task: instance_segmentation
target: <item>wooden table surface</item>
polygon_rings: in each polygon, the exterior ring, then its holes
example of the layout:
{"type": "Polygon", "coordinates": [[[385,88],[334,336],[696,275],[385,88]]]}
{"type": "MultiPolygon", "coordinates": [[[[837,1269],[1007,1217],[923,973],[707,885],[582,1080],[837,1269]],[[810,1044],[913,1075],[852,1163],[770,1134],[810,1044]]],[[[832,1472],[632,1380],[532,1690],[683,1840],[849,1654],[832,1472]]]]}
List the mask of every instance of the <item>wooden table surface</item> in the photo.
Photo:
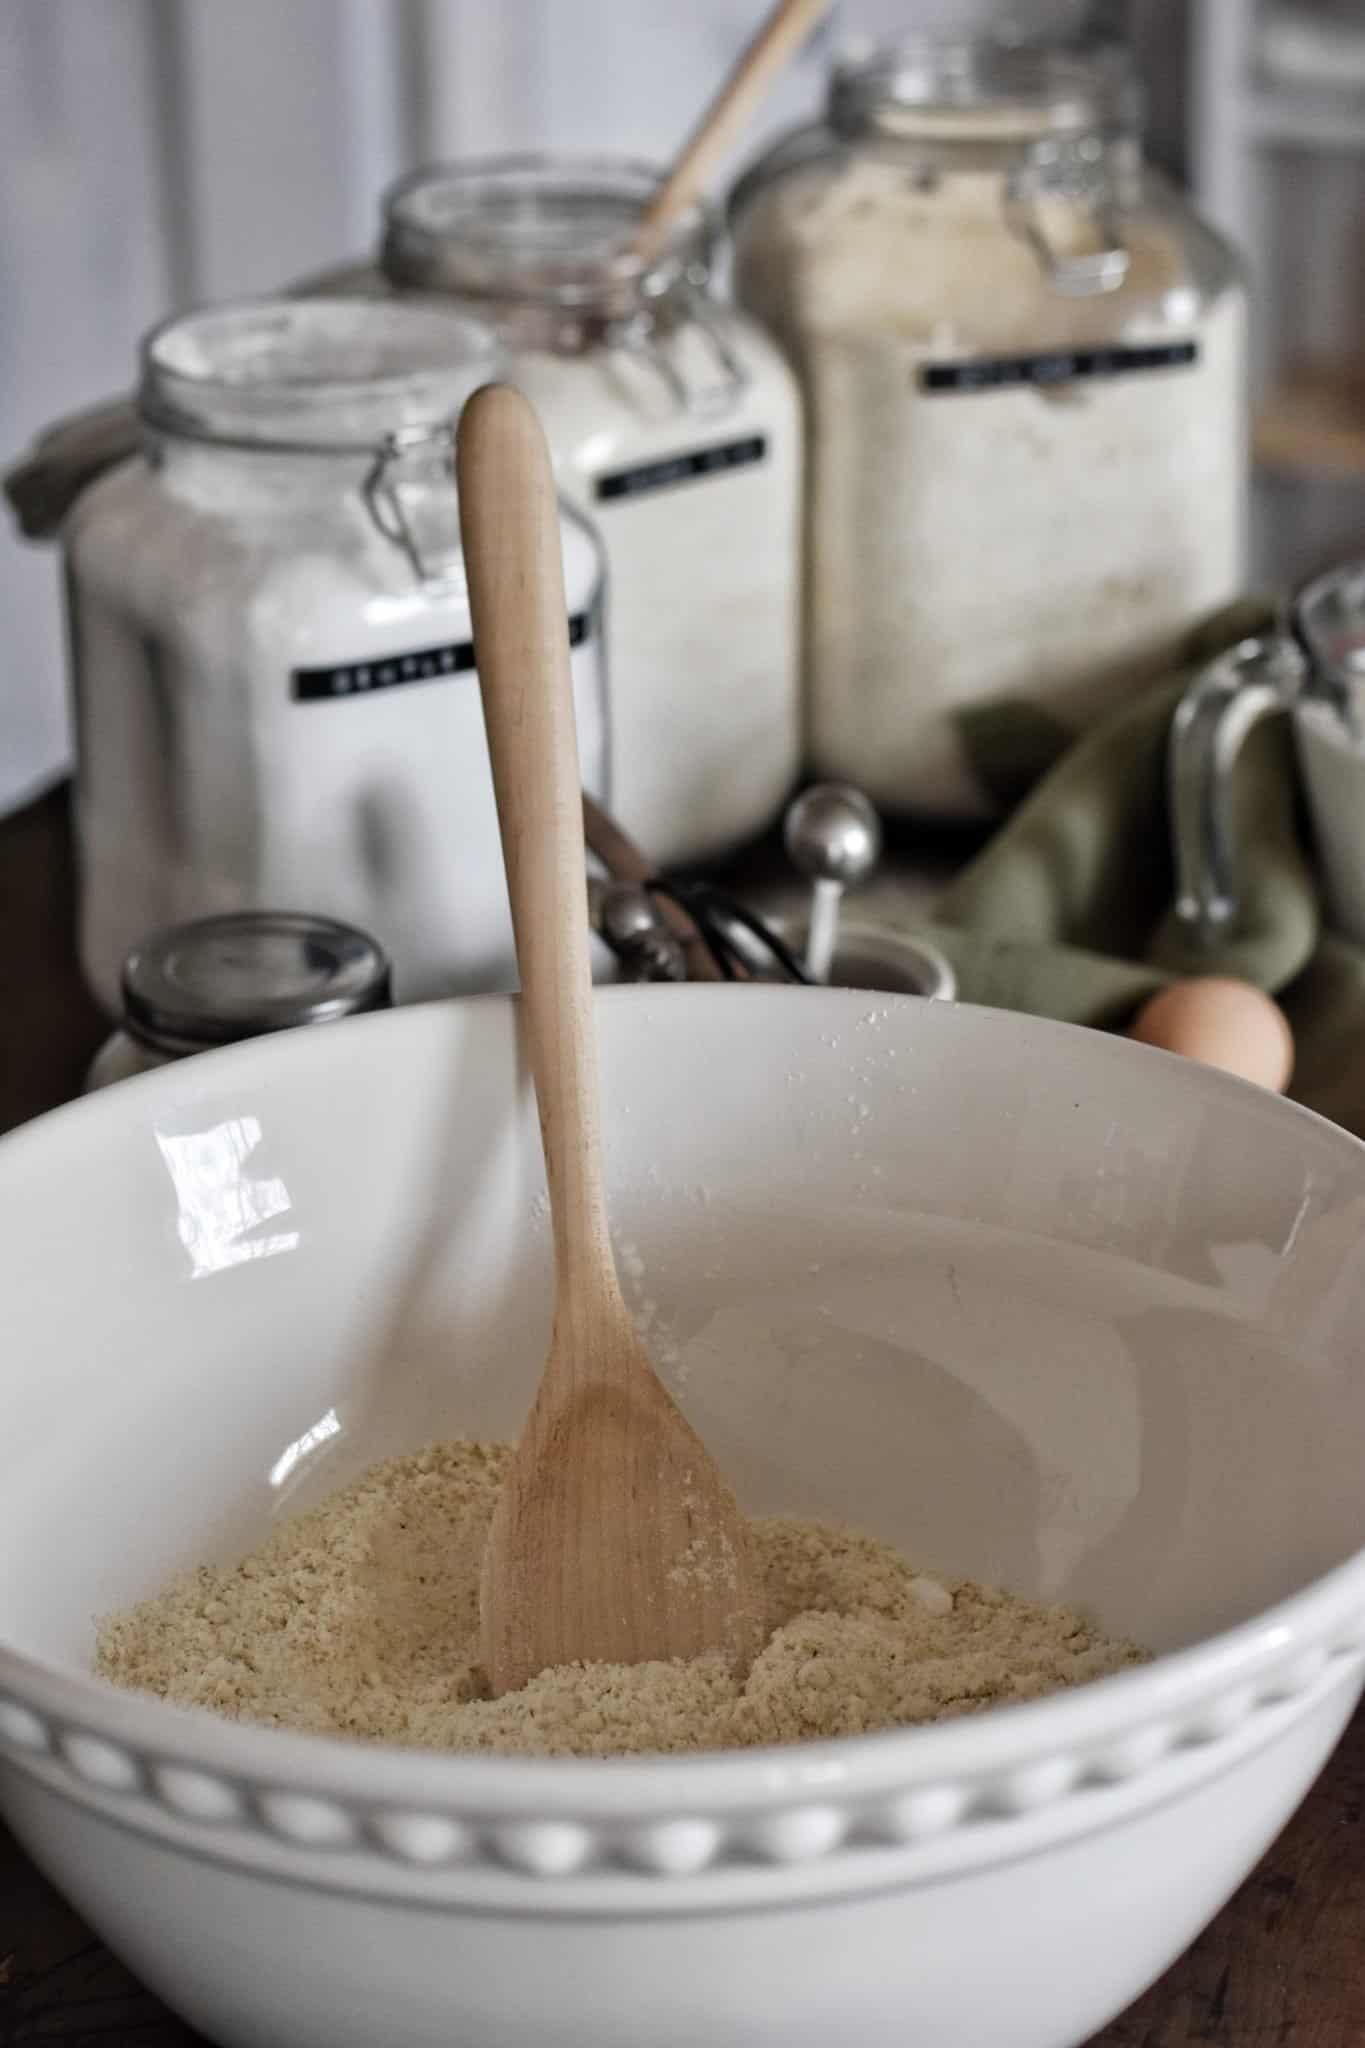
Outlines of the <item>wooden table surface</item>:
{"type": "MultiPolygon", "coordinates": [[[[1300,1812],[1227,1908],[1160,1983],[1092,2043],[1092,2048],[1338,2048],[1365,2048],[1365,1710],[1361,1712],[1300,1812]]],[[[72,880],[64,794],[59,792],[0,824],[0,1130],[74,1094],[103,1029],[78,980],[72,945],[72,880]]],[[[136,1983],[47,1886],[8,1835],[0,1829],[0,2048],[39,2048],[39,2044],[123,2044],[123,2048],[187,2048],[197,2039],[136,1983]]]]}

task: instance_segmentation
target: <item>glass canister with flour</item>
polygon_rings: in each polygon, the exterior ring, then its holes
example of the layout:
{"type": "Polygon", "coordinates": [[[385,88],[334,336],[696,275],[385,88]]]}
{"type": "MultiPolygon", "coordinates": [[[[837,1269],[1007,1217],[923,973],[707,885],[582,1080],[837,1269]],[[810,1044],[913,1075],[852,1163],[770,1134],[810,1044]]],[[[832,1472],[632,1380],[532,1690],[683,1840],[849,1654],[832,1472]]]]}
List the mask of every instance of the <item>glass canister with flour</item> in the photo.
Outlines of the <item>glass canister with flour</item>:
{"type": "Polygon", "coordinates": [[[778,337],[801,377],[807,405],[807,672],[814,767],[860,784],[887,810],[986,819],[1008,805],[1069,738],[1169,662],[1189,627],[1237,593],[1244,568],[1247,428],[1244,383],[1245,292],[1233,254],[1142,161],[1137,91],[1121,52],[923,39],[836,69],[824,121],[784,138],[741,179],[732,198],[738,296],[778,337]]]}
{"type": "Polygon", "coordinates": [[[707,210],[694,206],[657,256],[641,264],[631,240],[658,180],[654,171],[622,161],[524,156],[417,172],[388,195],[382,269],[396,289],[448,293],[497,325],[516,379],[541,412],[564,491],[585,508],[601,535],[608,562],[613,807],[625,826],[661,864],[716,855],[763,828],[777,813],[799,770],[799,594],[800,436],[798,391],[780,352],[750,317],[720,302],[709,287],[717,226],[707,210]]]}
{"type": "MultiPolygon", "coordinates": [[[[452,459],[453,423],[466,396],[502,368],[494,336],[447,306],[364,298],[262,302],[209,309],[170,321],[145,344],[140,400],[144,452],[101,478],[78,498],[65,529],[78,737],[77,824],[82,963],[97,998],[117,1014],[123,957],[147,932],[228,911],[306,908],[372,932],[390,957],[403,999],[515,985],[515,958],[474,658],[452,459]]],[[[605,796],[606,750],[600,547],[582,516],[566,509],[561,526],[580,751],[585,787],[605,796]]]]}

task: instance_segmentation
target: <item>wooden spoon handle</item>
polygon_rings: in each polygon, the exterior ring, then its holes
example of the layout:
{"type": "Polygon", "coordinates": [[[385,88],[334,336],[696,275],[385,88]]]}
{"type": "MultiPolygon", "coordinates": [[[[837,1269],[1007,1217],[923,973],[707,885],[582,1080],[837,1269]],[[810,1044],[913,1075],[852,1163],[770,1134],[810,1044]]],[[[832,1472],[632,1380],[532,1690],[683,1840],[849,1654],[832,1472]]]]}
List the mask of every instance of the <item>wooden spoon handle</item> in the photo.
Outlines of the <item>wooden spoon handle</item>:
{"type": "Polygon", "coordinates": [[[557,1281],[561,1296],[581,1283],[615,1285],[604,1194],[585,883],[586,861],[557,496],[545,436],[530,402],[510,386],[490,385],[477,392],[464,407],[457,436],[456,469],[476,654],[520,973],[526,1042],[535,1082],[555,1238],[557,1281]]]}
{"type": "Polygon", "coordinates": [[[830,0],[777,0],[706,110],[642,216],[634,243],[638,261],[647,265],[659,251],[679,213],[698,195],[725,149],[781,67],[793,56],[806,36],[825,13],[830,0]]]}

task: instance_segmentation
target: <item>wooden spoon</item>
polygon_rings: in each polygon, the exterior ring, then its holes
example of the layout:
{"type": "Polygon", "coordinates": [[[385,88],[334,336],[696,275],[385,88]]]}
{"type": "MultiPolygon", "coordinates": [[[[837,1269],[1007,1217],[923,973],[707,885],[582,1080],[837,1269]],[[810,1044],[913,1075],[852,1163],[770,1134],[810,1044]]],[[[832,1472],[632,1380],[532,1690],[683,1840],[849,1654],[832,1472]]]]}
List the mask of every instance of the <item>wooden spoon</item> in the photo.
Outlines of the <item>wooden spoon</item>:
{"type": "Polygon", "coordinates": [[[696,198],[725,149],[775,77],[825,13],[830,0],[777,0],[692,132],[643,214],[634,239],[634,249],[641,267],[647,266],[660,251],[677,216],[696,198]]]}
{"type": "Polygon", "coordinates": [[[554,1237],[556,1284],[553,1336],[540,1387],[492,1521],[481,1583],[482,1655],[495,1694],[519,1688],[547,1667],[585,1661],[630,1664],[720,1651],[744,1668],[757,1647],[760,1609],[747,1525],[709,1456],[656,1377],[621,1292],[609,1238],[602,1163],[584,879],[585,855],[556,494],[545,439],[529,402],[509,387],[488,386],[467,402],[458,431],[456,463],[477,658],[522,986],[521,1014],[537,1096],[554,1237]]]}

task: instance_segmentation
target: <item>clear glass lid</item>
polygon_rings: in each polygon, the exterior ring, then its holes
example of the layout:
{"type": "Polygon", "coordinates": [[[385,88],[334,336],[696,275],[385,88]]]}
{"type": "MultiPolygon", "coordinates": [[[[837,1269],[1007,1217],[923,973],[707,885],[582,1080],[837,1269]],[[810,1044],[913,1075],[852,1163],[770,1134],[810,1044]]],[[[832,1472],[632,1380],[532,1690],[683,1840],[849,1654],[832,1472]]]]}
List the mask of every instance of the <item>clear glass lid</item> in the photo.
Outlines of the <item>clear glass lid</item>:
{"type": "Polygon", "coordinates": [[[908,139],[1032,146],[1045,139],[1132,131],[1137,126],[1140,112],[1136,79],[1127,56],[1120,47],[1049,48],[985,38],[976,41],[921,35],[836,64],[830,77],[829,124],[840,135],[874,133],[908,139]]]}
{"type": "Polygon", "coordinates": [[[392,282],[406,289],[450,292],[466,297],[585,310],[661,296],[683,277],[702,277],[709,268],[717,230],[712,210],[699,203],[685,211],[661,253],[643,265],[633,245],[635,229],[661,178],[655,167],[625,159],[519,155],[420,169],[386,194],[382,267],[392,282]]]}
{"type": "Polygon", "coordinates": [[[371,450],[386,438],[452,421],[475,388],[502,373],[501,345],[488,327],[440,303],[324,297],[241,302],[206,308],[176,317],[154,330],[143,343],[140,409],[147,424],[169,432],[251,446],[371,450]]]}

